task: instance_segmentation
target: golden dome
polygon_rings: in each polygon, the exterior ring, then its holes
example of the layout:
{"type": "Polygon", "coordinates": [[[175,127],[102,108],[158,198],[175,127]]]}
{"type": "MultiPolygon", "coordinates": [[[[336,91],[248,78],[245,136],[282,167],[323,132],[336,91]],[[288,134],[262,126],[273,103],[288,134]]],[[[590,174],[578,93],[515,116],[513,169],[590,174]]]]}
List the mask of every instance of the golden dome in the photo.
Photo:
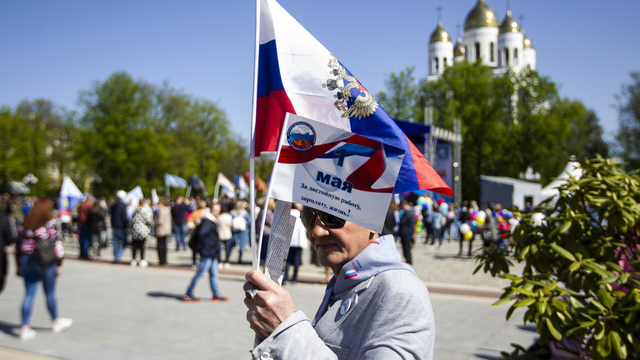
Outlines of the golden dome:
{"type": "Polygon", "coordinates": [[[515,33],[519,31],[519,27],[517,22],[513,19],[511,15],[511,11],[507,11],[506,15],[501,24],[499,28],[499,33],[501,34],[510,32],[515,33]]]}
{"type": "Polygon", "coordinates": [[[429,43],[442,42],[451,42],[449,34],[446,30],[442,27],[441,22],[438,22],[436,29],[432,32],[429,43]]]}
{"type": "Polygon", "coordinates": [[[523,33],[524,37],[524,42],[523,40],[524,45],[524,49],[532,49],[534,48],[530,39],[523,33]]]}
{"type": "Polygon", "coordinates": [[[479,0],[475,6],[468,14],[465,21],[464,29],[465,31],[476,28],[485,27],[499,27],[498,19],[495,13],[491,7],[486,4],[484,0],[479,0]]]}
{"type": "Polygon", "coordinates": [[[464,46],[463,45],[460,40],[458,37],[457,42],[454,47],[454,57],[460,57],[464,56],[465,51],[466,51],[464,46]]]}

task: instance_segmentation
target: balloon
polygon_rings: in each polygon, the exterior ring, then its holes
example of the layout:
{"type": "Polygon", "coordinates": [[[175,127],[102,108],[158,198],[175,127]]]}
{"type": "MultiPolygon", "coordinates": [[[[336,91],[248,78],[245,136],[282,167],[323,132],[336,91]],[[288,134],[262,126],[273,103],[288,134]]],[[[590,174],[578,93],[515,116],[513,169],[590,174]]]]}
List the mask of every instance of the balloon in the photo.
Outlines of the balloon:
{"type": "Polygon", "coordinates": [[[417,204],[419,205],[423,205],[427,203],[426,197],[422,196],[417,199],[417,204]]]}
{"type": "Polygon", "coordinates": [[[427,201],[425,202],[431,206],[433,203],[433,201],[430,197],[426,197],[425,201],[427,201]]]}
{"type": "Polygon", "coordinates": [[[470,221],[470,224],[471,228],[475,228],[479,225],[478,224],[477,220],[474,220],[470,221]]]}
{"type": "Polygon", "coordinates": [[[477,218],[477,224],[481,226],[484,225],[486,220],[483,218],[477,218]]]}
{"type": "Polygon", "coordinates": [[[544,222],[545,215],[541,213],[536,213],[531,216],[532,221],[534,222],[534,226],[542,226],[544,222]]]}
{"type": "Polygon", "coordinates": [[[459,229],[460,231],[460,233],[465,234],[471,231],[471,229],[469,225],[465,223],[461,225],[459,229]]]}
{"type": "Polygon", "coordinates": [[[484,211],[480,211],[477,214],[477,216],[476,220],[478,220],[482,219],[482,221],[486,220],[487,213],[484,211]]]}
{"type": "Polygon", "coordinates": [[[449,205],[446,203],[441,203],[439,207],[440,213],[446,216],[448,212],[449,208],[449,205]]]}
{"type": "Polygon", "coordinates": [[[499,214],[500,216],[505,217],[505,216],[507,212],[505,209],[501,209],[503,210],[500,210],[499,214]]]}
{"type": "Polygon", "coordinates": [[[440,204],[445,203],[445,200],[441,198],[440,199],[439,198],[437,202],[439,206],[440,205],[442,205],[440,204]]]}
{"type": "Polygon", "coordinates": [[[477,215],[476,213],[472,213],[469,218],[470,221],[476,220],[477,219],[477,215]]]}
{"type": "Polygon", "coordinates": [[[464,239],[467,240],[467,241],[472,239],[474,234],[472,233],[474,232],[470,231],[465,233],[464,234],[464,239]]]}

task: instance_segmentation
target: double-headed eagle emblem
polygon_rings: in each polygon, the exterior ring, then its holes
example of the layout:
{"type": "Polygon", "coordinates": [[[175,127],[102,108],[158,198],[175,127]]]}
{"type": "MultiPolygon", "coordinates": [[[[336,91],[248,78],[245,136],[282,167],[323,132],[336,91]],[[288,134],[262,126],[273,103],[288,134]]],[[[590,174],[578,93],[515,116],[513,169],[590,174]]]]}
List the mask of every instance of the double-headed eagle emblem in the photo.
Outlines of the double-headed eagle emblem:
{"type": "Polygon", "coordinates": [[[378,102],[374,98],[359,82],[355,77],[348,74],[346,70],[338,61],[335,57],[332,57],[327,66],[332,68],[331,74],[337,77],[334,79],[329,79],[322,86],[331,91],[338,89],[338,93],[333,96],[339,100],[334,101],[334,105],[338,110],[343,111],[342,117],[362,119],[367,117],[374,113],[378,106],[378,102]],[[343,87],[340,85],[342,80],[343,87]]]}

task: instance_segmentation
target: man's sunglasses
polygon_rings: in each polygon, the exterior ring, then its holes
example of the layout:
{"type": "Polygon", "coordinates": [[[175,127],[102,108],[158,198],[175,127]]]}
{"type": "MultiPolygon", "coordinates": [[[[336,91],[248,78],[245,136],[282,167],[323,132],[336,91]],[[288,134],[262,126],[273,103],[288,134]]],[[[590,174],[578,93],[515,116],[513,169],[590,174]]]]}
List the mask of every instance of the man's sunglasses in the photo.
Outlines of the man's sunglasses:
{"type": "Polygon", "coordinates": [[[304,226],[308,231],[312,229],[315,225],[316,216],[320,219],[320,220],[327,228],[334,229],[342,228],[345,224],[346,220],[341,219],[330,214],[325,213],[318,210],[311,210],[307,209],[301,211],[301,219],[304,226]]]}

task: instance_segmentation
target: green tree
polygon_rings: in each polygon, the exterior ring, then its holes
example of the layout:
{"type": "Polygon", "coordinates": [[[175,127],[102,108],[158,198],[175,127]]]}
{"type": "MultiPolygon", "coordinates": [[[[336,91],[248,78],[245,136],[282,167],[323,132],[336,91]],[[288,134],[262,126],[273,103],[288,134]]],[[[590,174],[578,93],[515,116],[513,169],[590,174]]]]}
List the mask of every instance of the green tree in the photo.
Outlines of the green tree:
{"type": "Polygon", "coordinates": [[[479,199],[479,176],[493,173],[498,170],[495,165],[500,162],[503,152],[503,140],[506,136],[505,100],[509,90],[504,78],[495,77],[489,68],[479,63],[459,62],[448,68],[437,81],[425,83],[422,88],[419,103],[421,109],[428,105],[434,109],[434,125],[445,128],[453,129],[453,119],[460,119],[462,126],[461,130],[463,138],[462,151],[462,195],[464,199],[479,199]]]}
{"type": "Polygon", "coordinates": [[[602,139],[602,130],[594,113],[588,110],[581,102],[559,97],[555,83],[549,78],[527,69],[517,73],[509,71],[498,76],[489,68],[479,62],[473,63],[463,61],[448,67],[437,81],[425,83],[422,88],[416,118],[423,116],[423,108],[428,105],[434,109],[434,125],[452,130],[454,119],[460,119],[463,139],[462,150],[462,194],[464,199],[479,199],[479,175],[507,176],[517,178],[529,165],[541,173],[543,184],[558,175],[573,154],[580,159],[609,153],[607,145],[602,139]]]}
{"type": "Polygon", "coordinates": [[[640,147],[637,145],[640,144],[640,72],[630,72],[631,82],[622,86],[621,93],[616,95],[619,118],[619,126],[616,138],[618,141],[622,150],[620,155],[632,168],[636,169],[640,168],[640,147]]]}
{"type": "Polygon", "coordinates": [[[79,102],[85,109],[81,122],[81,129],[76,144],[76,155],[102,180],[92,189],[96,194],[111,195],[118,189],[130,189],[137,185],[148,188],[161,185],[161,179],[167,167],[168,154],[153,126],[154,122],[151,111],[153,107],[153,88],[148,84],[134,81],[130,75],[125,72],[118,72],[113,74],[103,83],[96,82],[91,90],[81,92],[79,102]]]}
{"type": "Polygon", "coordinates": [[[157,124],[157,131],[161,136],[165,145],[170,149],[168,163],[174,173],[186,178],[196,173],[209,189],[213,190],[217,177],[217,172],[223,172],[228,178],[232,179],[236,173],[241,174],[248,168],[248,153],[243,139],[234,137],[230,130],[230,125],[225,112],[216,104],[207,100],[194,99],[190,96],[169,88],[165,85],[162,89],[156,91],[157,108],[155,112],[158,119],[157,124]]]}
{"type": "Polygon", "coordinates": [[[578,159],[582,160],[595,158],[598,155],[605,157],[609,157],[609,145],[603,139],[603,130],[599,123],[599,119],[594,111],[586,108],[579,100],[562,99],[563,107],[574,114],[565,115],[573,120],[569,125],[569,133],[571,134],[564,143],[562,152],[569,156],[574,155],[578,159]]]}
{"type": "Polygon", "coordinates": [[[418,91],[418,87],[415,83],[415,79],[413,75],[416,66],[411,66],[397,74],[393,71],[385,81],[386,92],[379,92],[375,95],[377,100],[392,118],[410,121],[415,121],[415,108],[418,91]]]}
{"type": "Polygon", "coordinates": [[[43,196],[54,196],[60,188],[62,174],[67,173],[74,169],[73,154],[69,146],[69,139],[75,130],[74,115],[65,111],[47,100],[39,99],[31,101],[24,101],[19,104],[14,111],[5,107],[0,110],[0,142],[2,149],[0,153],[0,174],[5,192],[8,190],[9,181],[21,181],[24,176],[30,173],[35,175],[39,182],[31,187],[31,193],[43,196]]]}
{"type": "Polygon", "coordinates": [[[538,210],[548,215],[540,221],[541,213],[523,214],[514,212],[520,223],[513,231],[513,253],[503,248],[492,246],[483,248],[481,254],[476,257],[479,264],[475,272],[481,270],[512,281],[495,305],[513,303],[507,312],[508,319],[518,307],[525,309],[523,320],[537,325],[539,349],[527,353],[522,346],[516,345],[513,353],[501,353],[508,359],[547,359],[552,342],[556,348],[578,355],[582,359],[639,359],[640,324],[637,320],[640,314],[640,241],[637,231],[640,225],[640,178],[637,171],[628,173],[621,169],[621,163],[614,160],[598,158],[581,162],[581,167],[584,171],[580,179],[571,178],[559,188],[559,195],[541,204],[538,210]],[[524,265],[522,273],[512,273],[512,259],[524,265]]]}

